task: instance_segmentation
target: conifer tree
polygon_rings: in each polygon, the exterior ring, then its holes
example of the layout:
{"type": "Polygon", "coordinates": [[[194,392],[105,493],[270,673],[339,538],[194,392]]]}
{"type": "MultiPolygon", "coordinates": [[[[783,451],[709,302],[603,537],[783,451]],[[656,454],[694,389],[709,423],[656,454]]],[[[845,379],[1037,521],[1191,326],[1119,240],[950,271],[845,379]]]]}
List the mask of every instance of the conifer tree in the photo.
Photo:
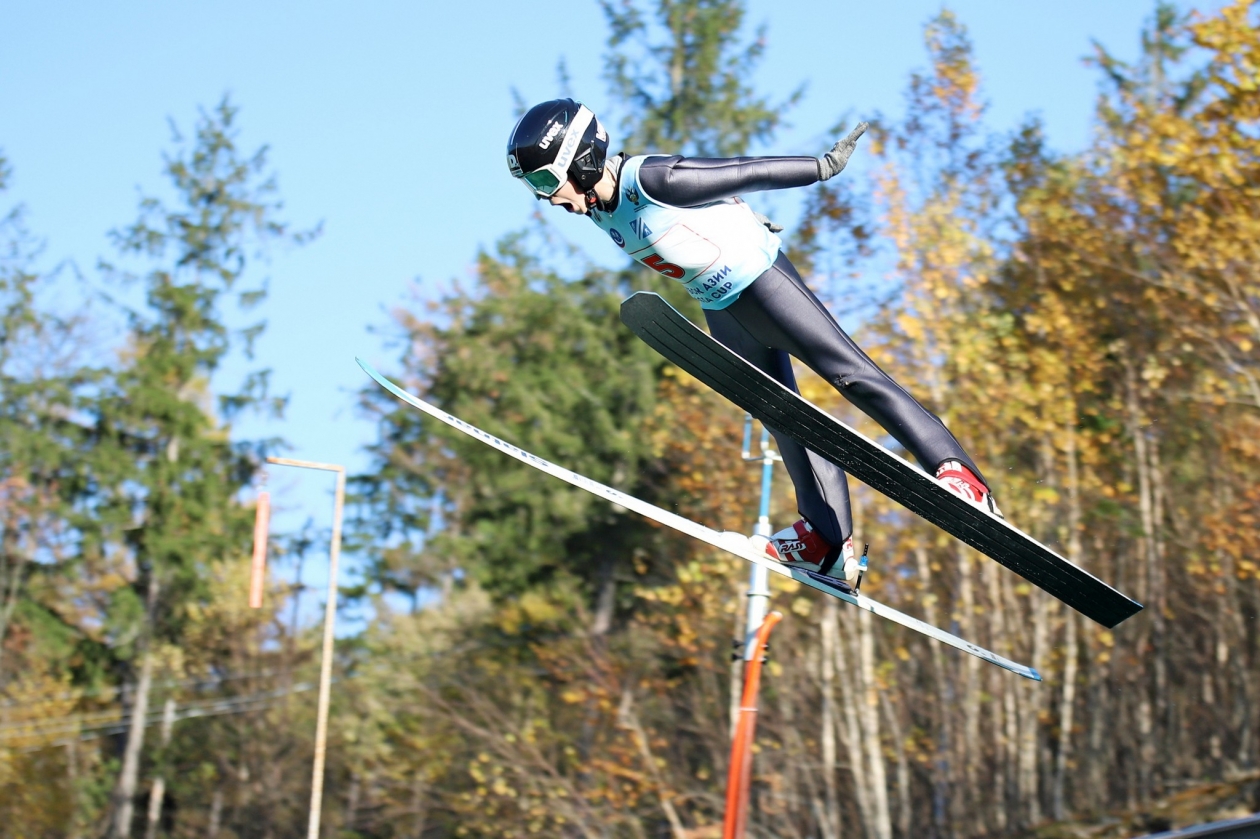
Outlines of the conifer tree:
{"type": "MultiPolygon", "coordinates": [[[[36,305],[36,293],[48,280],[32,267],[41,246],[25,226],[25,210],[19,205],[0,218],[0,441],[0,607],[0,690],[5,684],[7,671],[19,661],[16,652],[6,652],[6,635],[21,608],[30,622],[40,623],[42,610],[25,596],[26,583],[35,575],[50,575],[73,553],[72,540],[65,540],[67,520],[73,517],[74,504],[85,490],[79,461],[90,434],[72,419],[90,397],[90,391],[103,373],[85,364],[75,351],[76,316],[59,316],[36,305]]],[[[6,190],[10,169],[0,155],[0,195],[6,190]]],[[[51,649],[30,649],[31,660],[49,660],[51,649]]]]}
{"type": "MultiPolygon", "coordinates": [[[[642,586],[660,587],[687,570],[695,547],[674,543],[637,518],[431,423],[373,387],[364,396],[381,417],[373,474],[358,481],[369,525],[361,537],[390,547],[373,551],[379,582],[440,586],[459,567],[495,599],[495,608],[468,608],[477,591],[447,595],[448,615],[383,622],[372,648],[394,668],[408,661],[408,682],[424,699],[389,715],[389,738],[435,744],[421,759],[424,775],[455,813],[460,829],[476,832],[520,819],[537,835],[608,823],[678,817],[664,789],[643,798],[660,774],[654,758],[630,789],[587,763],[615,753],[617,762],[637,763],[650,744],[624,735],[633,708],[616,713],[621,668],[654,669],[652,632],[623,633],[642,606],[642,586]],[[533,733],[505,741],[490,734],[523,714],[533,733]],[[492,785],[470,782],[484,771],[501,779],[492,785]],[[573,828],[558,828],[549,818],[568,819],[573,828]],[[445,621],[464,622],[457,633],[445,621]]],[[[673,505],[693,499],[707,512],[736,510],[731,527],[745,523],[751,492],[716,493],[728,476],[708,473],[715,463],[752,483],[737,457],[739,412],[704,389],[678,380],[656,354],[619,323],[620,300],[641,287],[661,292],[698,320],[701,313],[680,288],[634,266],[612,271],[580,262],[544,209],[541,226],[504,240],[494,252],[479,255],[475,285],[456,288],[424,313],[399,317],[408,350],[402,361],[405,385],[480,427],[555,462],[635,495],[673,505]],[[705,447],[718,439],[717,456],[705,447]]],[[[734,154],[770,137],[778,112],[752,94],[745,81],[761,45],[744,44],[742,3],[680,0],[641,10],[637,4],[607,5],[614,105],[598,109],[613,133],[611,150],[734,154]],[[673,78],[679,86],[647,86],[648,74],[673,78]],[[610,122],[625,113],[621,133],[610,122]]],[[[704,728],[693,737],[715,743],[724,737],[727,663],[722,656],[717,682],[684,643],[677,644],[661,667],[674,673],[704,668],[704,702],[677,695],[704,728]]],[[[721,605],[736,598],[720,572],[712,579],[703,613],[716,619],[721,635],[706,631],[704,644],[725,637],[727,618],[721,605]]],[[[674,633],[662,616],[660,636],[674,633]]],[[[664,674],[652,690],[668,691],[664,674]]],[[[378,685],[394,677],[374,671],[378,685]]],[[[684,605],[651,607],[687,612],[684,605]]],[[[594,105],[590,91],[577,96],[594,105]]]]}
{"type": "Polygon", "coordinates": [[[236,109],[227,99],[201,116],[190,141],[176,135],[177,150],[164,164],[174,200],[144,198],[137,222],[112,234],[123,257],[151,261],[155,267],[138,277],[106,265],[110,281],[142,283],[145,305],[127,311],[128,341],[122,363],[95,406],[92,521],[82,523],[86,552],[123,551],[135,575],[130,586],[115,593],[110,619],[122,631],[113,650],[133,687],[130,725],[114,795],[113,835],[129,836],[151,687],[160,648],[179,647],[181,628],[195,604],[207,599],[210,563],[246,550],[253,516],[238,503],[235,495],[251,480],[260,456],[273,441],[234,441],[230,422],[244,410],[281,407],[267,392],[268,372],[252,371],[239,387],[214,396],[214,377],[227,354],[235,349],[249,358],[263,323],[231,327],[233,303],[239,312],[255,307],[265,296],[264,286],[244,287],[247,270],[264,247],[276,241],[305,239],[282,224],[264,148],[249,156],[237,147],[236,109]]]}
{"type": "MultiPolygon", "coordinates": [[[[643,432],[645,420],[666,407],[657,403],[656,389],[665,364],[619,325],[618,304],[629,293],[644,286],[663,291],[696,318],[695,303],[636,266],[613,272],[590,266],[575,280],[561,275],[546,254],[563,247],[552,232],[540,238],[511,237],[494,253],[479,256],[477,287],[457,290],[440,303],[438,323],[404,315],[401,322],[411,349],[404,362],[412,381],[453,412],[532,451],[629,492],[650,498],[668,470],[643,432]]],[[[466,568],[492,591],[515,596],[533,585],[568,577],[583,582],[594,625],[604,632],[613,616],[615,570],[645,538],[645,526],[574,489],[556,484],[421,421],[412,411],[389,407],[382,421],[377,476],[360,482],[378,533],[418,548],[428,523],[429,499],[438,494],[447,507],[437,553],[466,568]]],[[[760,37],[742,45],[743,4],[729,0],[675,0],[646,13],[635,4],[604,5],[610,25],[610,80],[628,135],[613,138],[613,146],[635,152],[650,145],[661,150],[732,155],[770,137],[781,111],[754,95],[744,80],[763,49],[760,37]]],[[[377,558],[383,579],[400,563],[417,562],[415,551],[394,548],[377,558]]]]}
{"type": "Polygon", "coordinates": [[[771,103],[746,82],[760,60],[766,44],[766,27],[759,27],[750,42],[744,43],[745,4],[728,0],[668,0],[649,12],[636,2],[616,3],[600,0],[610,29],[607,77],[618,109],[623,114],[620,140],[628,154],[655,152],[721,157],[745,154],[756,144],[769,142],[785,113],[804,94],[802,86],[781,103],[771,103]]]}
{"type": "MultiPolygon", "coordinates": [[[[33,286],[37,278],[30,270],[31,246],[29,233],[24,229],[22,208],[14,208],[0,222],[0,315],[0,394],[0,431],[7,442],[0,454],[0,542],[0,687],[4,684],[5,663],[3,652],[7,629],[14,612],[32,551],[33,525],[30,504],[37,492],[27,478],[32,469],[24,450],[32,442],[26,415],[31,405],[26,398],[24,377],[14,367],[21,355],[21,350],[39,328],[40,322],[33,304],[33,286]]],[[[11,171],[5,158],[0,154],[0,195],[6,190],[11,171]]]]}

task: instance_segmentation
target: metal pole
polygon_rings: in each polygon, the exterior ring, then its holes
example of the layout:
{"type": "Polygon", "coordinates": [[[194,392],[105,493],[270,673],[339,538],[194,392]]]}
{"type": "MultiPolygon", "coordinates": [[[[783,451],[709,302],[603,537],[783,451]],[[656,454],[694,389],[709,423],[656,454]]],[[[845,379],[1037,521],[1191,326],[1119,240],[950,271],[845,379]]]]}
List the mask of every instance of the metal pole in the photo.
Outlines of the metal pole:
{"type": "MultiPolygon", "coordinates": [[[[759,516],[753,531],[755,535],[768,538],[772,533],[769,518],[772,476],[774,463],[782,458],[770,447],[770,433],[763,425],[760,443],[761,455],[751,455],[751,435],[753,419],[751,415],[746,415],[742,456],[745,461],[762,463],[762,474],[759,516]]],[[[768,583],[768,569],[759,565],[753,565],[750,573],[745,637],[743,647],[743,659],[749,661],[759,654],[756,648],[756,635],[765,620],[771,594],[768,583]]]]}
{"type": "Polygon", "coordinates": [[[327,730],[337,597],[337,579],[345,488],[345,470],[344,466],[283,458],[269,457],[266,462],[273,464],[336,472],[333,528],[331,540],[328,591],[325,613],[318,701],[316,738],[312,774],[312,788],[307,839],[318,839],[320,830],[327,730]]]}
{"type": "MultiPolygon", "coordinates": [[[[724,818],[723,839],[742,839],[745,831],[748,793],[752,763],[751,751],[754,737],[758,695],[763,657],[768,649],[768,638],[772,628],[784,617],[778,612],[767,614],[770,595],[767,569],[755,564],[750,573],[745,637],[743,642],[744,682],[737,711],[732,720],[732,747],[727,786],[726,810],[724,818]]],[[[741,458],[746,462],[762,462],[760,509],[753,535],[769,538],[771,531],[769,516],[771,488],[774,461],[782,459],[770,446],[770,434],[763,424],[760,442],[760,456],[751,453],[752,415],[746,415],[741,458]]]]}

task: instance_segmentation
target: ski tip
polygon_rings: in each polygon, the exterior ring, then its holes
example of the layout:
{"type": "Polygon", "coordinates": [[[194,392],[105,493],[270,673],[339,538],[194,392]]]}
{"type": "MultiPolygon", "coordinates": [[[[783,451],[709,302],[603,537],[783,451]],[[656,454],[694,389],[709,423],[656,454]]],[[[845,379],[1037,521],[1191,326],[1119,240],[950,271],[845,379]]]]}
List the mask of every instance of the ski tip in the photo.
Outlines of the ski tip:
{"type": "Polygon", "coordinates": [[[1030,667],[1028,670],[1028,678],[1035,681],[1039,682],[1043,682],[1043,679],[1040,673],[1035,669],[1030,667]]]}
{"type": "Polygon", "coordinates": [[[376,370],[370,363],[356,355],[355,359],[357,363],[364,372],[379,385],[392,392],[396,391],[396,386],[376,370]]]}
{"type": "Polygon", "coordinates": [[[410,404],[417,404],[418,400],[393,382],[381,374],[369,363],[361,358],[356,357],[356,361],[364,372],[381,387],[398,398],[410,404]]]}

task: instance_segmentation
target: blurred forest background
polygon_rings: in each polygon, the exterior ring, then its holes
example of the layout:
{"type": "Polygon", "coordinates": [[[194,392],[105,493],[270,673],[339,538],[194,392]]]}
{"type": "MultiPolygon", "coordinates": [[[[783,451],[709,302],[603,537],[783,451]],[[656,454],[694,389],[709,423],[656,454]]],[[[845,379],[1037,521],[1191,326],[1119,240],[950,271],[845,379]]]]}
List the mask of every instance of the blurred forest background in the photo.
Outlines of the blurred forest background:
{"type": "MultiPolygon", "coordinates": [[[[1092,147],[1071,157],[1048,151],[1036,120],[1009,136],[990,132],[965,22],[945,10],[924,25],[924,70],[908,79],[905,121],[876,116],[859,149],[874,165],[810,190],[804,221],[787,235],[793,258],[834,311],[860,319],[859,342],[949,424],[993,479],[1001,506],[1018,525],[1148,605],[1113,632],[1084,621],[998,566],[855,483],[858,540],[873,545],[872,592],[884,601],[1043,671],[1036,685],[779,580],[773,598],[788,617],[776,635],[764,685],[750,824],[757,837],[969,837],[1015,835],[1074,818],[1116,831],[1155,829],[1176,793],[1199,783],[1249,790],[1260,762],[1260,3],[1240,0],[1208,16],[1156,7],[1131,65],[1095,49],[1100,88],[1092,147]]],[[[175,139],[164,164],[173,199],[149,199],[112,236],[118,254],[95,269],[118,290],[107,329],[96,315],[42,307],[39,289],[62,279],[33,272],[40,239],[13,207],[0,227],[0,837],[297,837],[306,831],[319,631],[299,622],[303,587],[274,584],[263,611],[245,608],[253,506],[263,459],[284,441],[239,439],[232,418],[285,407],[271,395],[265,362],[231,393],[208,384],[227,352],[247,352],[267,307],[246,273],[271,248],[310,236],[286,224],[266,154],[238,147],[236,105],[226,99],[175,139]],[[236,329],[242,310],[259,313],[258,326],[236,329]]],[[[368,603],[375,618],[337,648],[323,835],[347,837],[717,837],[739,668],[729,654],[742,623],[747,567],[452,434],[367,387],[360,408],[379,419],[373,469],[354,478],[347,547],[365,562],[368,583],[342,595],[368,603]]],[[[401,337],[394,377],[461,417],[536,454],[717,528],[750,530],[759,475],[737,457],[743,415],[655,355],[618,323],[619,300],[638,288],[658,290],[697,321],[692,302],[637,265],[609,272],[574,250],[546,212],[478,259],[476,279],[383,325],[401,337]]],[[[608,83],[621,110],[611,116],[618,149],[729,156],[771,138],[794,101],[770,101],[744,81],[766,45],[736,0],[606,3],[608,83]]],[[[324,563],[326,533],[272,534],[274,562],[324,563]]],[[[873,435],[881,433],[818,380],[802,377],[806,396],[873,435]]],[[[778,474],[775,523],[794,518],[786,476],[778,474]]],[[[1260,810],[1245,794],[1228,806],[1260,810]]]]}

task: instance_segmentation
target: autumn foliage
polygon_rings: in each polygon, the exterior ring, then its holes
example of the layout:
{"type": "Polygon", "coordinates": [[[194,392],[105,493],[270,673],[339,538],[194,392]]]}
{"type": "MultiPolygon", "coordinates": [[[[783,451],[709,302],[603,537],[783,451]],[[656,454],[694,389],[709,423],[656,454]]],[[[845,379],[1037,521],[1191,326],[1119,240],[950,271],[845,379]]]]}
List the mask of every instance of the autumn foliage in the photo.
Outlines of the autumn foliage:
{"type": "MultiPolygon", "coordinates": [[[[1147,606],[1137,617],[1106,631],[867,488],[852,482],[857,541],[871,543],[871,595],[1043,672],[1044,683],[1026,682],[786,581],[774,583],[774,605],[784,612],[765,671],[752,785],[750,836],[1023,836],[1069,818],[1145,833],[1193,811],[1160,803],[1192,783],[1213,782],[1235,809],[1260,760],[1260,136],[1260,6],[1240,0],[1207,15],[1157,7],[1131,66],[1095,47],[1100,90],[1090,147],[1067,154],[1051,149],[1035,119],[1004,135],[986,125],[983,82],[963,20],[945,10],[924,26],[925,67],[908,80],[906,118],[876,117],[850,172],[807,193],[790,251],[822,298],[846,315],[862,314],[855,335],[873,358],[944,419],[981,465],[1007,517],[1147,606]]],[[[367,837],[717,837],[741,670],[729,640],[742,635],[747,567],[434,425],[376,390],[364,390],[360,405],[378,424],[371,471],[355,478],[351,553],[365,574],[356,596],[371,618],[339,648],[325,809],[325,831],[367,837]]],[[[136,694],[147,666],[152,696],[132,797],[138,833],[157,778],[169,778],[170,797],[153,829],[179,836],[297,837],[305,825],[313,638],[293,617],[299,591],[275,590],[260,619],[243,609],[249,510],[226,489],[248,481],[252,462],[210,418],[204,377],[188,376],[172,413],[201,430],[196,449],[145,448],[155,473],[199,456],[219,488],[193,494],[215,510],[161,518],[157,557],[85,522],[79,462],[108,474],[80,424],[108,371],[37,378],[14,363],[14,347],[75,326],[38,317],[18,217],[9,219],[0,366],[5,378],[0,494],[0,836],[78,836],[105,831],[118,811],[126,733],[136,727],[136,694]],[[169,697],[180,718],[162,735],[161,703],[169,697]]],[[[396,312],[399,381],[467,420],[538,455],[717,528],[749,530],[755,516],[759,474],[739,457],[743,415],[640,343],[617,321],[619,300],[639,288],[658,290],[698,321],[692,302],[635,266],[610,271],[569,246],[557,221],[543,214],[478,258],[473,280],[396,312]]],[[[765,42],[744,36],[742,4],[728,0],[671,0],[653,8],[607,3],[609,77],[618,103],[641,118],[621,125],[628,149],[727,154],[763,150],[788,105],[761,98],[747,81],[765,42]]],[[[878,439],[896,445],[822,381],[800,370],[804,395],[878,439]]],[[[777,472],[771,512],[777,527],[795,518],[787,476],[777,472]]],[[[300,561],[318,540],[303,534],[280,539],[281,562],[300,561]]]]}

